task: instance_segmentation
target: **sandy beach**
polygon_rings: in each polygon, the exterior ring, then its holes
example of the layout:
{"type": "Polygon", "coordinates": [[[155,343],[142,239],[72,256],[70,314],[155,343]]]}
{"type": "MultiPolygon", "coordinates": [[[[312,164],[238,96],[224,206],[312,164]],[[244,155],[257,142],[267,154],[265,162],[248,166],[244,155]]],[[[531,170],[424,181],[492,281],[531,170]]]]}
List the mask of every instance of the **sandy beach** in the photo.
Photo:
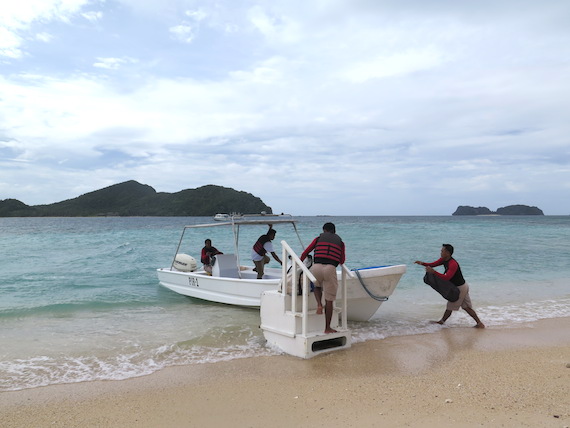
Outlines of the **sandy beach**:
{"type": "Polygon", "coordinates": [[[354,344],[350,350],[332,352],[306,361],[289,356],[259,357],[226,362],[169,368],[148,376],[121,381],[87,382],[0,393],[0,424],[3,428],[30,427],[195,427],[213,426],[255,427],[316,426],[353,427],[372,426],[395,427],[487,426],[522,427],[570,427],[570,318],[539,321],[516,328],[445,328],[434,334],[396,337],[354,344]]]}

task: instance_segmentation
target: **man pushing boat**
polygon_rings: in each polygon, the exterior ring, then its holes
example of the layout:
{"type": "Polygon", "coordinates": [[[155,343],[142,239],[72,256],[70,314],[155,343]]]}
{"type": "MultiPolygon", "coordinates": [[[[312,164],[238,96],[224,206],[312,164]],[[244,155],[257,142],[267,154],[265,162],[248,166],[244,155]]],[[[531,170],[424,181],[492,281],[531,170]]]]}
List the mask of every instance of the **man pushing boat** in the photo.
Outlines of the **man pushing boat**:
{"type": "Polygon", "coordinates": [[[439,259],[430,263],[419,261],[413,263],[425,266],[427,274],[433,275],[444,281],[449,282],[451,287],[456,287],[459,292],[457,296],[448,301],[446,309],[441,319],[435,322],[442,325],[451,315],[453,311],[457,311],[462,307],[476,322],[475,328],[485,328],[485,325],[481,322],[472,306],[469,294],[469,286],[463,276],[458,262],[452,257],[454,250],[453,246],[449,244],[443,244],[441,250],[439,259]],[[444,265],[444,273],[440,273],[432,268],[444,265]]]}

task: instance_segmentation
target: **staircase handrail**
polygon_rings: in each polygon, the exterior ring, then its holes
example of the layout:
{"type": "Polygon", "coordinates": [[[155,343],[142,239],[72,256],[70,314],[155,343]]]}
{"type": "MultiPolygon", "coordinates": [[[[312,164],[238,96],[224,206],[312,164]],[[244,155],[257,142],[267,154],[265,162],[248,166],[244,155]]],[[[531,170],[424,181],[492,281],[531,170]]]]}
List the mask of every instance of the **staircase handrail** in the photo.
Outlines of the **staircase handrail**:
{"type": "MultiPolygon", "coordinates": [[[[291,290],[291,311],[296,314],[296,305],[297,285],[294,280],[297,278],[297,269],[304,273],[302,283],[302,334],[306,335],[307,331],[308,309],[309,281],[316,283],[316,279],[314,276],[284,239],[281,241],[282,249],[282,283],[281,292],[287,297],[287,279],[288,269],[286,261],[290,258],[292,263],[291,290]]],[[[348,270],[343,263],[341,268],[342,309],[341,320],[342,328],[347,330],[347,295],[346,278],[348,270]]]]}
{"type": "MultiPolygon", "coordinates": [[[[285,240],[282,240],[281,243],[284,251],[283,252],[284,257],[288,257],[283,260],[287,260],[287,259],[290,254],[292,262],[300,267],[302,272],[309,276],[309,279],[314,282],[316,282],[316,278],[314,276],[306,266],[300,259],[294,251],[285,240]]],[[[285,265],[283,266],[286,274],[287,274],[287,269],[285,265]]]]}
{"type": "Polygon", "coordinates": [[[281,241],[282,247],[282,261],[284,261],[282,269],[282,284],[281,291],[287,299],[287,289],[288,285],[287,278],[288,270],[286,261],[290,258],[292,263],[291,290],[291,310],[293,313],[297,313],[296,303],[297,285],[295,280],[297,277],[297,270],[300,269],[303,274],[302,289],[302,334],[306,335],[307,330],[308,312],[308,288],[309,280],[316,282],[316,279],[306,266],[300,259],[291,247],[290,247],[285,240],[281,241]]]}

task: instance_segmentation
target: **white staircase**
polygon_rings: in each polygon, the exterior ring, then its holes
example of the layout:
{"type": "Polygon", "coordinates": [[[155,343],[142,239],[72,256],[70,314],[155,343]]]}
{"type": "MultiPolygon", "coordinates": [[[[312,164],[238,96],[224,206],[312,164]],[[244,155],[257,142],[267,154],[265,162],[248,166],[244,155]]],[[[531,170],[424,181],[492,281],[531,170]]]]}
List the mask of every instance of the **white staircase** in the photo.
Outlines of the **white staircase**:
{"type": "Polygon", "coordinates": [[[313,295],[309,293],[310,281],[316,282],[315,278],[285,241],[281,241],[283,249],[282,260],[284,261],[281,290],[266,291],[262,294],[260,311],[261,321],[261,328],[267,341],[287,353],[302,358],[307,359],[319,354],[351,347],[351,334],[347,326],[347,303],[346,276],[343,269],[342,279],[339,286],[331,323],[331,328],[336,329],[336,333],[325,334],[325,315],[316,313],[317,304],[313,295]],[[302,271],[303,275],[301,296],[297,296],[297,277],[302,271]],[[292,263],[289,274],[286,267],[289,255],[292,263]]]}

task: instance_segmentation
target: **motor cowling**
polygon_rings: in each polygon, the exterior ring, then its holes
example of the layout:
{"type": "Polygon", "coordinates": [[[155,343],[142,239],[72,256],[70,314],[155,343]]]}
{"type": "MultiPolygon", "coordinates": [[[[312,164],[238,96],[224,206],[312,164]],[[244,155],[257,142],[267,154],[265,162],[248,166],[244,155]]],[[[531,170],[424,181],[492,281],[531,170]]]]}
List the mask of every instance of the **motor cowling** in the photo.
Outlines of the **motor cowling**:
{"type": "Polygon", "coordinates": [[[175,269],[184,272],[194,272],[197,268],[197,262],[195,258],[187,254],[180,253],[176,255],[173,266],[175,269]]]}

